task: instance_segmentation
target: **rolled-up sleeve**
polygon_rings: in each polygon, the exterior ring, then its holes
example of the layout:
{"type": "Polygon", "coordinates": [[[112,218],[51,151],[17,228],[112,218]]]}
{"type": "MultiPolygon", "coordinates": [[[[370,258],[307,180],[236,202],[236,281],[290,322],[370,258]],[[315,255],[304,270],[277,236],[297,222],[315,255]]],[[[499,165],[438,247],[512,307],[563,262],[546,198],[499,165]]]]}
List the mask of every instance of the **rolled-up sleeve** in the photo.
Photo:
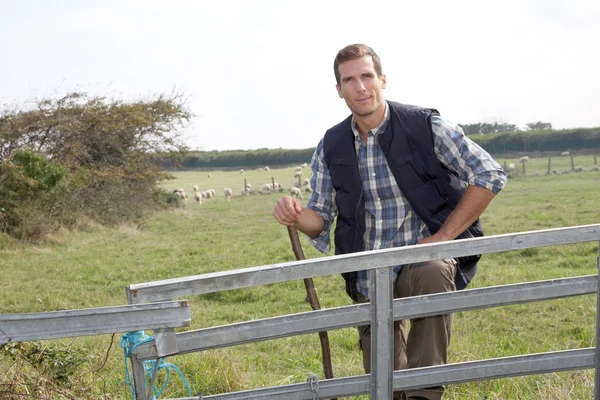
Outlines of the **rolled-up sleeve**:
{"type": "Polygon", "coordinates": [[[323,144],[323,140],[321,140],[318,145],[312,157],[311,166],[312,171],[311,184],[313,191],[308,202],[307,207],[313,210],[323,218],[324,222],[324,229],[320,234],[314,237],[309,237],[310,243],[319,251],[323,253],[329,253],[331,249],[330,240],[330,232],[333,220],[337,217],[337,209],[335,205],[335,194],[328,168],[324,163],[323,144]]]}
{"type": "Polygon", "coordinates": [[[491,155],[465,135],[461,127],[446,120],[440,116],[432,116],[431,120],[432,128],[434,135],[435,151],[438,158],[444,165],[458,173],[460,179],[471,185],[487,188],[496,194],[502,190],[506,182],[506,175],[499,164],[495,161],[491,155]]]}

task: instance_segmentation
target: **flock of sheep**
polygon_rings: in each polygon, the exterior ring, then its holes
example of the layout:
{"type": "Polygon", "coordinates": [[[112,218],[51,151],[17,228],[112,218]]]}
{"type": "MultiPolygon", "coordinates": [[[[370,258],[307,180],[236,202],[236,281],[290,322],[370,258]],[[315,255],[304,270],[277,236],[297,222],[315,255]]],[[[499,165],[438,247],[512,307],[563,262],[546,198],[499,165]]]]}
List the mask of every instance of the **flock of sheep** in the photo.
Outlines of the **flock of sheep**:
{"type": "MultiPolygon", "coordinates": [[[[586,169],[580,166],[575,167],[573,164],[573,159],[574,155],[568,151],[564,151],[560,153],[560,157],[571,157],[571,171],[566,171],[560,172],[556,170],[550,170],[551,162],[551,157],[548,158],[548,170],[545,175],[552,175],[564,173],[575,172],[582,172],[586,170],[586,169]]],[[[504,166],[504,170],[508,173],[509,177],[514,174],[519,175],[519,172],[515,163],[506,164],[505,160],[504,166]]],[[[529,156],[521,156],[518,162],[523,164],[523,173],[525,173],[525,164],[529,162],[529,156]]],[[[596,156],[594,156],[594,161],[595,165],[589,170],[594,171],[600,171],[600,167],[597,166],[596,156]]]]}
{"type": "MultiPolygon", "coordinates": [[[[309,166],[305,163],[295,169],[293,177],[298,180],[290,187],[289,192],[291,196],[299,199],[303,199],[303,193],[311,193],[312,189],[310,185],[310,178],[305,178],[302,182],[303,169],[309,166]]],[[[284,186],[273,179],[272,183],[265,183],[261,185],[260,190],[254,191],[250,183],[245,183],[245,187],[241,188],[241,196],[246,196],[256,194],[265,194],[278,192],[283,193],[285,190],[284,186]]],[[[215,189],[209,189],[200,191],[197,185],[193,185],[194,200],[201,205],[205,199],[215,198],[216,194],[215,189]]],[[[185,205],[189,197],[183,188],[173,189],[173,194],[185,205]]],[[[229,202],[233,196],[234,191],[230,188],[224,188],[224,197],[229,202]]],[[[257,168],[259,172],[271,170],[267,165],[266,167],[257,168]]],[[[243,168],[238,172],[244,173],[243,168]]],[[[209,172],[208,176],[210,179],[211,175],[209,172]]]]}

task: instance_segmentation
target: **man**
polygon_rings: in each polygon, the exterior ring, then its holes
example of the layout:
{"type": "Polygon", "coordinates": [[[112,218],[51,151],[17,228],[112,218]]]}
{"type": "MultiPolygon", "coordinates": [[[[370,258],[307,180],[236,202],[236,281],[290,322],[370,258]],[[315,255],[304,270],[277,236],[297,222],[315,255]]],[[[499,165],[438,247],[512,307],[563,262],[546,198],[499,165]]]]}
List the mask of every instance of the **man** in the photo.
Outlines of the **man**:
{"type": "MultiPolygon", "coordinates": [[[[327,131],[317,147],[311,164],[313,192],[307,206],[303,208],[299,200],[285,196],[277,202],[273,214],[279,223],[296,228],[309,236],[312,244],[320,251],[326,253],[330,250],[330,227],[336,218],[334,241],[337,254],[451,240],[483,235],[478,218],[505,184],[507,176],[489,154],[465,136],[461,128],[447,121],[434,110],[384,100],[383,94],[386,84],[379,57],[369,46],[355,43],[339,51],[334,62],[337,92],[351,110],[351,116],[327,131]]],[[[452,325],[452,314],[412,320],[408,336],[404,320],[394,323],[395,369],[412,368],[446,364],[452,325]]],[[[394,298],[452,291],[464,288],[474,276],[479,255],[465,258],[441,260],[393,267],[394,298]]],[[[347,292],[356,304],[369,301],[369,271],[344,274],[347,292]]],[[[414,399],[437,400],[442,398],[444,387],[394,393],[394,399],[414,399]]],[[[370,373],[370,326],[359,327],[359,341],[366,373],[370,373]]]]}

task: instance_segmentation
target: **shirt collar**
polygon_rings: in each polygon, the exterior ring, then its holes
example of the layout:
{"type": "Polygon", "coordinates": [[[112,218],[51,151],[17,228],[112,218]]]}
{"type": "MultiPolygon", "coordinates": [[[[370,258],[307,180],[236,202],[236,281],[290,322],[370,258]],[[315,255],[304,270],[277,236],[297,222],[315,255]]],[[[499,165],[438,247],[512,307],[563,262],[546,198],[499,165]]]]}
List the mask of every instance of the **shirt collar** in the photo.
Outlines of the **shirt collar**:
{"type": "MultiPolygon", "coordinates": [[[[384,131],[390,119],[390,113],[389,106],[385,100],[384,103],[385,107],[384,118],[378,126],[374,128],[369,131],[375,136],[380,132],[384,131]]],[[[353,133],[356,138],[360,138],[360,134],[356,126],[356,122],[353,115],[351,123],[353,133]]]]}

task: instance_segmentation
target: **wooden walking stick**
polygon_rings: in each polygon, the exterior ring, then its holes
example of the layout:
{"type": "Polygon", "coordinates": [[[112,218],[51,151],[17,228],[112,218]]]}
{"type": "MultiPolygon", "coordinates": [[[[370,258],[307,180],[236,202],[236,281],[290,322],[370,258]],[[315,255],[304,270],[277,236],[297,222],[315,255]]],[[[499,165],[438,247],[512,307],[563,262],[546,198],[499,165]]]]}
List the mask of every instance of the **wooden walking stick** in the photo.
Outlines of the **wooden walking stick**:
{"type": "MultiPolygon", "coordinates": [[[[330,348],[327,331],[319,332],[319,336],[322,350],[323,368],[324,374],[326,379],[330,379],[333,378],[333,372],[331,360],[330,348]]],[[[293,226],[288,226],[288,232],[292,246],[292,248],[297,260],[304,260],[305,258],[298,235],[297,229],[293,226]]],[[[307,294],[307,298],[313,310],[317,310],[321,309],[320,304],[317,297],[312,278],[305,278],[304,282],[307,294]]]]}

